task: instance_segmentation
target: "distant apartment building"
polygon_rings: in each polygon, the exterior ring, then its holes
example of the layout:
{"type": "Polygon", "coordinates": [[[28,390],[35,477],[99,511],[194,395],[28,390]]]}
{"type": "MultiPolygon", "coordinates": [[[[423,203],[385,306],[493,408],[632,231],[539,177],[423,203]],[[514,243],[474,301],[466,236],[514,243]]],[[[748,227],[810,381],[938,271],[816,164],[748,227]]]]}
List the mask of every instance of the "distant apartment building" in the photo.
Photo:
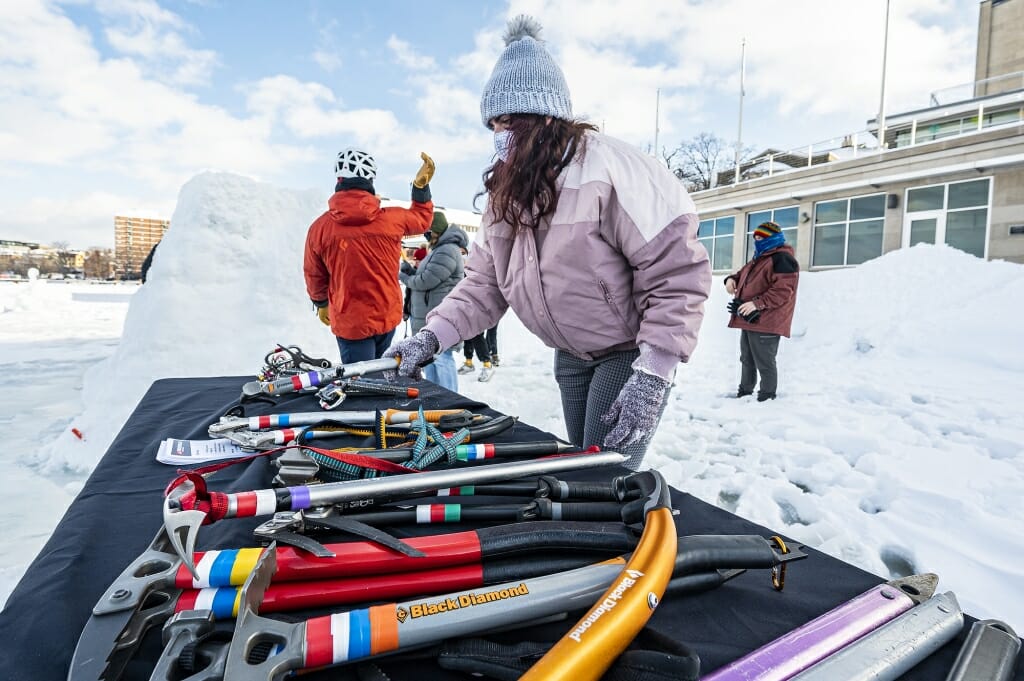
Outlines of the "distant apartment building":
{"type": "Polygon", "coordinates": [[[40,248],[40,244],[35,242],[28,242],[12,240],[0,239],[0,255],[13,256],[20,256],[27,255],[40,248]]]}
{"type": "Polygon", "coordinates": [[[933,93],[927,108],[886,116],[881,131],[877,120],[868,120],[868,129],[790,151],[767,150],[738,168],[717,174],[717,187],[693,193],[701,220],[698,236],[708,249],[716,273],[737,270],[753,253],[752,230],[768,219],[781,225],[804,270],[854,266],[893,250],[921,243],[946,244],[983,258],[1024,263],[1024,0],[985,0],[980,3],[975,82],[933,93]]]}
{"type": "Polygon", "coordinates": [[[141,265],[150,251],[162,238],[171,223],[164,219],[119,216],[115,216],[115,260],[118,276],[125,278],[138,278],[141,271],[141,265]]]}

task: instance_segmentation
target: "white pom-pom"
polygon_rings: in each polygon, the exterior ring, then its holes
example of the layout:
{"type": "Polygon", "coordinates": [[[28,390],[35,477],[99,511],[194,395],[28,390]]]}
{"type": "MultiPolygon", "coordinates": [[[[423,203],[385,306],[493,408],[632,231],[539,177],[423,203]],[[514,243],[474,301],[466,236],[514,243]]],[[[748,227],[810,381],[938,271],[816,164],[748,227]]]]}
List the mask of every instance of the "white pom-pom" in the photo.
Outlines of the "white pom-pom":
{"type": "Polygon", "coordinates": [[[521,14],[510,20],[505,32],[502,37],[506,45],[526,37],[530,37],[539,41],[541,40],[540,35],[542,28],[539,22],[532,17],[524,14],[521,14]]]}

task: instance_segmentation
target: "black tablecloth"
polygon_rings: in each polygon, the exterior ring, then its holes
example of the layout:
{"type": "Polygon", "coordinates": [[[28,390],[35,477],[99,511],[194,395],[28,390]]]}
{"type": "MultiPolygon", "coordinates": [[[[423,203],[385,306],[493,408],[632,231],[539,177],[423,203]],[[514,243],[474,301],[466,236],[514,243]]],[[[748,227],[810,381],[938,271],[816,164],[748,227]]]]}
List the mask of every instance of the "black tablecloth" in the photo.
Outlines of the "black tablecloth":
{"type": "MultiPolygon", "coordinates": [[[[74,647],[95,603],[120,572],[148,546],[160,527],[162,492],[176,471],[154,460],[158,445],[165,438],[207,439],[206,428],[237,401],[245,377],[159,380],[150,388],[8,600],[0,616],[0,673],[4,679],[43,681],[65,679],[74,647]]],[[[883,581],[874,575],[809,549],[810,558],[790,565],[784,592],[773,591],[766,571],[749,571],[712,592],[663,601],[648,626],[694,648],[700,655],[704,674],[799,626],[883,581]]],[[[673,491],[679,534],[757,534],[767,537],[775,533],[679,491],[673,491]]],[[[221,470],[211,481],[211,488],[227,492],[267,488],[273,472],[265,458],[221,470]]],[[[260,520],[245,518],[203,527],[200,549],[252,545],[251,530],[260,520]]],[[[407,661],[383,658],[378,665],[393,679],[466,679],[428,661],[407,661]]],[[[481,404],[428,383],[420,383],[421,397],[408,408],[467,408],[496,415],[481,404]]],[[[959,637],[902,678],[909,680],[932,681],[945,678],[969,625],[959,637]]],[[[151,631],[124,678],[147,679],[160,649],[158,630],[151,631]]],[[[246,415],[316,410],[312,395],[285,398],[277,404],[247,404],[246,415]]],[[[551,436],[522,423],[495,441],[528,441],[551,436]]],[[[570,624],[565,623],[530,629],[531,640],[555,640],[570,624]]],[[[394,405],[374,398],[358,397],[346,402],[346,409],[368,409],[394,405]]],[[[559,476],[579,480],[609,478],[626,472],[619,468],[559,476]]],[[[303,677],[313,679],[356,678],[349,668],[336,668],[303,677]]],[[[435,533],[446,530],[430,527],[410,532],[435,533]]]]}

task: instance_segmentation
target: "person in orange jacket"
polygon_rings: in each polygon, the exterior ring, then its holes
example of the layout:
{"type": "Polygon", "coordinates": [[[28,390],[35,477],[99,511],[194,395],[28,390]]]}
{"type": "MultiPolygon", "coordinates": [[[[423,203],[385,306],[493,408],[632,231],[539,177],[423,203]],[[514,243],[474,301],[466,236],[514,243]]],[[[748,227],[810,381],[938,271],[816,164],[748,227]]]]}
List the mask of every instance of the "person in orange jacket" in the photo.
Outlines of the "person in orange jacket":
{"type": "Polygon", "coordinates": [[[379,358],[389,346],[395,331],[402,320],[403,301],[398,276],[403,237],[422,234],[430,228],[433,212],[429,182],[434,172],[434,162],[427,154],[421,153],[422,165],[414,178],[409,209],[395,207],[381,208],[373,184],[376,174],[376,163],[370,154],[360,149],[348,148],[339,153],[335,167],[338,180],[328,210],[309,227],[305,246],[304,272],[307,291],[320,319],[335,334],[343,364],[379,358]]]}

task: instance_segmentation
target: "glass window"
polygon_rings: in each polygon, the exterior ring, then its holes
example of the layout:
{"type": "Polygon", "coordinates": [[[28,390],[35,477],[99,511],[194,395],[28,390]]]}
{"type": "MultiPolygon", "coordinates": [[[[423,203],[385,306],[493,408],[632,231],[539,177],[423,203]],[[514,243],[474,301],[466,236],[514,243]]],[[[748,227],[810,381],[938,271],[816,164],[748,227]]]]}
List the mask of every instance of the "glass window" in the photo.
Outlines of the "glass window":
{"type": "Polygon", "coordinates": [[[950,212],[947,214],[945,235],[945,242],[949,245],[979,257],[984,257],[987,214],[987,208],[950,212]]]}
{"type": "Polygon", "coordinates": [[[758,212],[747,214],[747,232],[750,233],[760,224],[764,222],[772,220],[772,211],[760,211],[758,212]]]}
{"type": "Polygon", "coordinates": [[[773,211],[773,221],[781,227],[784,228],[797,226],[798,220],[798,206],[794,206],[773,211]]]}
{"type": "Polygon", "coordinates": [[[884,193],[870,196],[857,198],[850,200],[850,220],[856,220],[878,218],[883,218],[885,213],[885,207],[886,197],[884,193]]]}
{"type": "Polygon", "coordinates": [[[927,219],[919,219],[911,221],[910,230],[910,240],[909,245],[913,246],[919,243],[927,243],[934,244],[936,239],[937,223],[937,218],[929,218],[927,219]]]}
{"type": "Polygon", "coordinates": [[[909,232],[907,237],[910,246],[920,243],[944,243],[979,257],[984,257],[986,247],[990,178],[913,189],[908,192],[909,232]],[[925,216],[915,218],[911,213],[925,210],[938,211],[937,217],[925,216]],[[941,196],[946,200],[936,201],[941,196]]]}
{"type": "Polygon", "coordinates": [[[712,266],[714,270],[732,270],[732,258],[734,236],[730,234],[729,236],[721,237],[715,240],[714,251],[712,255],[712,266]]]}
{"type": "Polygon", "coordinates": [[[851,265],[859,264],[880,256],[882,252],[882,243],[884,220],[877,219],[859,222],[851,222],[849,228],[848,251],[846,264],[851,265]]]}
{"type": "Polygon", "coordinates": [[[898,148],[905,147],[911,145],[911,130],[907,129],[897,131],[895,138],[895,147],[898,148]]]}
{"type": "Polygon", "coordinates": [[[815,207],[815,219],[814,242],[812,250],[812,266],[841,266],[859,264],[881,255],[886,195],[882,193],[866,196],[818,203],[815,207]]]}
{"type": "Polygon", "coordinates": [[[845,223],[825,226],[816,226],[814,232],[814,241],[812,261],[815,266],[839,266],[844,264],[845,250],[845,223]]]}
{"type": "Polygon", "coordinates": [[[1012,110],[996,112],[985,115],[983,123],[984,127],[988,127],[1015,122],[1021,120],[1021,113],[1020,109],[1012,109],[1012,110]]]}
{"type": "Polygon", "coordinates": [[[708,252],[713,270],[731,270],[733,258],[732,253],[734,240],[735,218],[731,216],[705,220],[699,223],[698,238],[708,252]]]}
{"type": "Polygon", "coordinates": [[[715,222],[714,234],[718,235],[726,235],[733,236],[735,232],[735,219],[732,215],[728,217],[718,218],[715,222]]]}
{"type": "Polygon", "coordinates": [[[957,135],[961,132],[961,120],[957,119],[933,125],[927,127],[929,139],[937,139],[957,135]]]}
{"type": "Polygon", "coordinates": [[[983,179],[974,181],[956,183],[949,185],[948,202],[947,209],[954,209],[981,206],[988,206],[989,180],[983,179]]]}
{"type": "Polygon", "coordinates": [[[927,187],[912,189],[908,192],[907,207],[907,212],[913,212],[931,210],[938,210],[944,208],[944,201],[945,185],[939,185],[937,186],[927,187]]]}
{"type": "Polygon", "coordinates": [[[838,201],[822,202],[817,204],[815,208],[815,224],[841,222],[847,220],[848,200],[838,201]]]}

